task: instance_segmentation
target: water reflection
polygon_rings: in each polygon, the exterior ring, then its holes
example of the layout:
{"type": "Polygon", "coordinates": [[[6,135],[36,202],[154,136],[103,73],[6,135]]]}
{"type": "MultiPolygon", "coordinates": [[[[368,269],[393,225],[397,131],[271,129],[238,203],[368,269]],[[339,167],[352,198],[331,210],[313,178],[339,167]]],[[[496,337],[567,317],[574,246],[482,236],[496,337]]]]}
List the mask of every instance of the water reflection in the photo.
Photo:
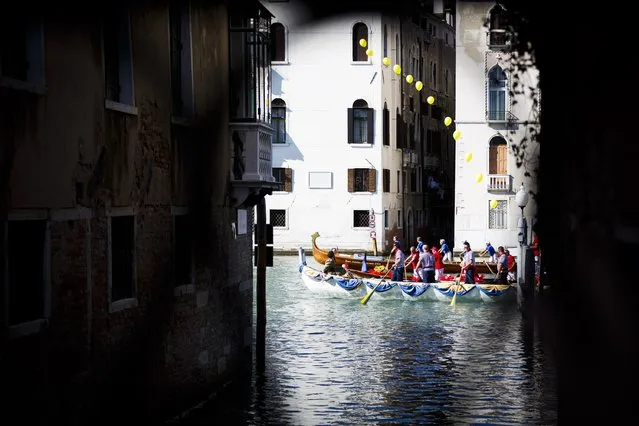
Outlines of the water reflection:
{"type": "Polygon", "coordinates": [[[357,301],[317,299],[305,289],[295,268],[296,257],[279,257],[267,275],[267,355],[265,375],[253,379],[249,386],[227,390],[223,398],[195,413],[185,424],[213,424],[223,416],[230,420],[224,424],[266,425],[371,424],[391,423],[422,424],[496,423],[552,424],[556,422],[554,387],[544,354],[531,329],[525,327],[516,307],[488,304],[457,304],[454,308],[445,303],[389,301],[361,306],[357,301]]]}

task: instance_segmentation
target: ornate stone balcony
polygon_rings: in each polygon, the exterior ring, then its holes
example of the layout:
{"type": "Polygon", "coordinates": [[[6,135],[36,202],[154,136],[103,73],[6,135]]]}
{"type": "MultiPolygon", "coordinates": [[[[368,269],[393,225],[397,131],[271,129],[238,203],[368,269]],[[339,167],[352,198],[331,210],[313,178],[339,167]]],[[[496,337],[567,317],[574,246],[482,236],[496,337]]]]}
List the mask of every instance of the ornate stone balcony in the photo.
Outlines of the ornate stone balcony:
{"type": "Polygon", "coordinates": [[[271,194],[273,190],[279,190],[281,185],[274,178],[272,172],[272,149],[271,142],[273,131],[271,127],[265,123],[259,122],[230,123],[231,149],[231,174],[232,196],[235,206],[249,207],[254,205],[261,196],[271,194]]]}

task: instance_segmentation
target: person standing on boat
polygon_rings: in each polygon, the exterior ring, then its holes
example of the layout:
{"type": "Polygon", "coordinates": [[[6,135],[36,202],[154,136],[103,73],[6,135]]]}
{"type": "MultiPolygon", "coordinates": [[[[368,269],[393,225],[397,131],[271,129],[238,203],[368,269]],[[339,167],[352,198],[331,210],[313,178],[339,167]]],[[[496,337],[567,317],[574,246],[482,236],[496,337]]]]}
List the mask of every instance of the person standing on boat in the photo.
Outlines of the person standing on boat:
{"type": "Polygon", "coordinates": [[[396,235],[394,236],[393,237],[393,246],[390,253],[392,256],[398,249],[401,250],[401,244],[396,235]]]}
{"type": "Polygon", "coordinates": [[[480,257],[482,257],[486,254],[488,254],[489,258],[489,262],[494,263],[496,263],[498,258],[497,253],[494,248],[489,241],[486,244],[486,248],[480,255],[480,257]]]}
{"type": "Polygon", "coordinates": [[[431,249],[435,262],[435,281],[439,281],[440,279],[444,274],[444,266],[441,253],[440,252],[435,246],[431,249]]]}
{"type": "Polygon", "coordinates": [[[443,261],[448,263],[452,263],[452,252],[444,239],[440,239],[440,247],[439,252],[443,257],[443,261]]]}
{"type": "Polygon", "coordinates": [[[506,254],[503,246],[499,246],[497,250],[499,255],[497,263],[497,284],[508,284],[508,258],[506,254]]]}
{"type": "Polygon", "coordinates": [[[423,248],[423,253],[420,257],[419,263],[418,265],[423,282],[430,283],[435,282],[435,259],[432,252],[428,248],[426,245],[423,248]]]}
{"type": "Polygon", "coordinates": [[[462,268],[461,273],[465,275],[465,284],[475,284],[474,274],[475,268],[475,259],[473,251],[472,251],[469,242],[465,241],[463,246],[464,252],[462,264],[462,268]]]}
{"type": "Polygon", "coordinates": [[[421,237],[419,235],[417,238],[417,248],[418,256],[420,252],[421,254],[422,248],[424,245],[424,244],[421,237]]]}
{"type": "Polygon", "coordinates": [[[395,261],[392,268],[393,272],[391,280],[394,281],[403,281],[404,277],[404,266],[406,257],[402,250],[401,250],[399,241],[395,241],[394,244],[395,258],[394,256],[395,261]]]}
{"type": "Polygon", "coordinates": [[[509,250],[507,248],[505,251],[507,257],[508,263],[508,280],[511,281],[516,281],[516,268],[514,256],[511,255],[509,250]]]}
{"type": "Polygon", "coordinates": [[[405,262],[405,265],[410,265],[412,269],[413,276],[413,280],[415,281],[419,281],[419,275],[417,272],[417,265],[419,261],[420,255],[420,251],[413,246],[411,246],[410,249],[410,253],[405,262]]]}

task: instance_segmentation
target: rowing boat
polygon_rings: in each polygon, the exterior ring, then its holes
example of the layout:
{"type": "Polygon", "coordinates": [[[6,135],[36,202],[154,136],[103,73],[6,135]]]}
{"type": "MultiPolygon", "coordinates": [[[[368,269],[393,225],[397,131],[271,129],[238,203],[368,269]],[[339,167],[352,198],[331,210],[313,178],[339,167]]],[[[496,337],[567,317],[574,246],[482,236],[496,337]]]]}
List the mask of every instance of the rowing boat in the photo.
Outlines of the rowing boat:
{"type": "Polygon", "coordinates": [[[298,270],[307,289],[320,297],[331,298],[360,299],[375,290],[375,300],[439,301],[450,302],[455,294],[457,302],[494,302],[511,301],[516,299],[516,287],[512,285],[478,284],[459,284],[452,282],[426,283],[421,282],[405,281],[400,282],[387,280],[383,278],[362,278],[324,273],[307,265],[304,249],[300,247],[298,270]]]}
{"type": "MultiPolygon", "coordinates": [[[[366,260],[366,264],[368,271],[372,270],[378,266],[382,266],[386,267],[388,263],[388,257],[380,256],[367,255],[365,249],[360,253],[355,253],[351,254],[341,253],[335,253],[335,260],[337,265],[341,266],[346,262],[350,271],[354,273],[355,270],[361,270],[364,259],[366,260]]],[[[312,251],[314,259],[320,264],[324,264],[328,256],[328,251],[318,247],[316,241],[320,234],[316,232],[311,235],[312,251]]],[[[475,266],[475,274],[496,274],[498,264],[489,262],[477,262],[475,266]]],[[[459,263],[444,263],[444,270],[446,274],[457,274],[461,271],[459,263]]],[[[407,265],[406,270],[408,272],[412,271],[412,265],[407,265]]]]}

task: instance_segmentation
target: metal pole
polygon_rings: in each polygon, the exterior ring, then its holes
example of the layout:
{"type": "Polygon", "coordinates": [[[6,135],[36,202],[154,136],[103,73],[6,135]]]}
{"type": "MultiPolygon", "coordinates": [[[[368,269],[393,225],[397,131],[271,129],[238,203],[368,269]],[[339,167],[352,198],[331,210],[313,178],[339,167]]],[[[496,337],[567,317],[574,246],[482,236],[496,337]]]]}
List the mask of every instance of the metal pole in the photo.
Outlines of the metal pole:
{"type": "Polygon", "coordinates": [[[257,253],[256,308],[257,312],[256,325],[256,366],[259,373],[263,372],[265,367],[265,348],[266,344],[265,340],[266,330],[266,207],[264,197],[261,197],[257,205],[257,253]]]}

